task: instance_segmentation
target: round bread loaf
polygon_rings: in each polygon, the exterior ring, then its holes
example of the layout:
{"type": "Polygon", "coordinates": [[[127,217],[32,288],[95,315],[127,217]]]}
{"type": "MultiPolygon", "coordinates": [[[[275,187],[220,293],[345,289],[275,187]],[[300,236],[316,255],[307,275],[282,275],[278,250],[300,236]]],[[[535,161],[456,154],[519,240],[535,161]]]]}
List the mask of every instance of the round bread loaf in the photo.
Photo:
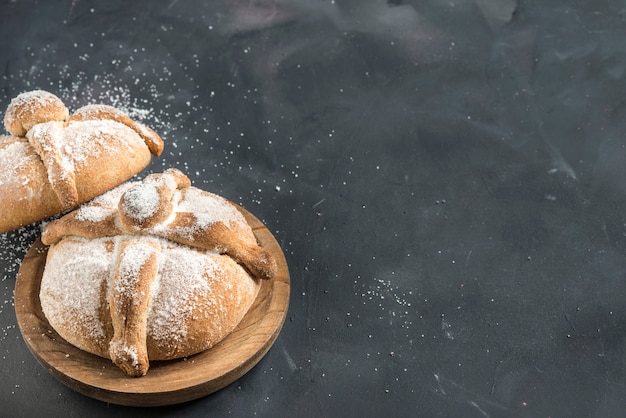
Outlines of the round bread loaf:
{"type": "Polygon", "coordinates": [[[144,126],[131,120],[126,114],[110,106],[100,105],[85,106],[70,116],[67,109],[60,99],[48,92],[38,90],[21,94],[11,101],[5,113],[5,127],[10,135],[0,136],[0,192],[0,232],[5,232],[52,216],[77,206],[115,187],[141,171],[150,163],[151,155],[158,156],[162,152],[163,142],[155,132],[144,126]]]}
{"type": "Polygon", "coordinates": [[[210,348],[230,333],[240,322],[257,296],[260,279],[271,279],[276,272],[276,264],[270,253],[258,245],[252,230],[236,207],[225,199],[191,186],[189,180],[179,170],[171,169],[161,174],[152,174],[141,182],[127,182],[46,226],[41,241],[50,246],[41,282],[40,298],[42,309],[51,326],[68,342],[88,352],[110,359],[130,376],[142,376],[147,372],[150,360],[168,360],[192,355],[210,348]]]}

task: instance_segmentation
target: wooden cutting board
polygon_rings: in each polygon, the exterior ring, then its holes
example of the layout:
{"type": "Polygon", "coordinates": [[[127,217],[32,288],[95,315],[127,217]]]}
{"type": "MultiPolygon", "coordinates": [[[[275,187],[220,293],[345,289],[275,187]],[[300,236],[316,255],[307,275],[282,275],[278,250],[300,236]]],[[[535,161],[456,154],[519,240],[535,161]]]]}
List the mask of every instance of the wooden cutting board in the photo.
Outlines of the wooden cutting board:
{"type": "Polygon", "coordinates": [[[278,274],[271,280],[262,280],[258,296],[250,309],[236,329],[218,344],[209,350],[183,359],[167,361],[152,361],[147,375],[139,378],[129,377],[109,360],[85,352],[64,341],[51,327],[43,314],[39,299],[39,290],[48,248],[38,239],[29,250],[22,262],[15,286],[15,305],[18,324],[27,346],[40,363],[61,382],[84,395],[110,403],[131,406],[160,406],[181,403],[208,395],[232,383],[251,369],[268,351],[278,336],[285,319],[289,303],[290,279],[285,257],[271,232],[255,217],[243,208],[239,208],[251,226],[260,244],[273,254],[278,264],[278,274]]]}

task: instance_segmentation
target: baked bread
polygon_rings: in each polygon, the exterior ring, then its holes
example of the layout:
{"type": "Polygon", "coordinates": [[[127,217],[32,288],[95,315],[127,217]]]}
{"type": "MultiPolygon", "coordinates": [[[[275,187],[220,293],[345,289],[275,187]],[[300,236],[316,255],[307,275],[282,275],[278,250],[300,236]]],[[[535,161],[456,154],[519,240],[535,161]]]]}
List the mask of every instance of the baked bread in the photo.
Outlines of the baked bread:
{"type": "Polygon", "coordinates": [[[175,168],[162,173],[149,175],[143,181],[127,182],[47,225],[42,234],[43,244],[50,245],[41,282],[40,297],[42,309],[51,326],[68,342],[86,351],[110,359],[130,376],[142,376],[147,372],[150,360],[167,360],[189,356],[208,349],[220,341],[237,326],[255,299],[262,279],[272,279],[278,267],[270,253],[258,245],[252,230],[236,207],[225,199],[191,186],[189,179],[175,168]]]}
{"type": "Polygon", "coordinates": [[[81,108],[71,115],[61,100],[49,92],[37,90],[21,94],[12,100],[5,113],[4,122],[8,135],[0,136],[0,207],[0,232],[5,232],[52,216],[77,206],[124,182],[145,168],[151,160],[151,155],[159,156],[163,149],[163,141],[154,131],[130,119],[125,113],[107,105],[89,105],[81,108]]]}

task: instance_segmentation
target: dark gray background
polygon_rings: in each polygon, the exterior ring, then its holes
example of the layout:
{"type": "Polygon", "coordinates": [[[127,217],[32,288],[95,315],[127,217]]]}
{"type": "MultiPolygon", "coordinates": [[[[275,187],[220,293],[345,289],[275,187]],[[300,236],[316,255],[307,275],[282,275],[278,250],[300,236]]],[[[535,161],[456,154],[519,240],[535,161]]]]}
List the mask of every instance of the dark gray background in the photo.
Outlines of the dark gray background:
{"type": "Polygon", "coordinates": [[[211,396],[182,405],[152,409],[125,408],[89,399],[61,385],[31,356],[17,328],[12,297],[19,262],[40,231],[40,224],[0,236],[0,416],[246,416],[390,416],[529,417],[620,416],[626,408],[625,342],[626,330],[626,221],[622,212],[626,202],[626,5],[623,1],[403,0],[280,0],[56,1],[0,0],[0,109],[20,92],[40,87],[59,95],[72,110],[89,103],[114,104],[161,133],[167,149],[143,174],[178,166],[198,186],[236,201],[265,222],[285,251],[292,278],[291,305],[284,328],[269,354],[243,378],[211,396]]]}

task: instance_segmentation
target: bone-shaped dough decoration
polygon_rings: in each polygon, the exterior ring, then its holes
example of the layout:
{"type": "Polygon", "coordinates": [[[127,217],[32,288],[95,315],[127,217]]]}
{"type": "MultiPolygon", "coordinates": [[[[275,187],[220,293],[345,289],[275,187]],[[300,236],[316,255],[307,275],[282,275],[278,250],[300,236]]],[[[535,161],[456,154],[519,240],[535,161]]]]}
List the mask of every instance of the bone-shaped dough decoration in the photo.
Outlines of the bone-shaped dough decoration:
{"type": "Polygon", "coordinates": [[[241,239],[241,223],[246,221],[235,207],[223,198],[191,186],[190,180],[178,169],[169,169],[162,173],[149,175],[143,182],[132,182],[122,185],[75,211],[48,224],[42,235],[42,242],[48,246],[57,242],[65,236],[76,236],[86,238],[94,238],[119,235],[150,235],[168,239],[175,242],[228,255],[241,264],[254,276],[261,279],[271,279],[277,271],[276,262],[268,251],[260,246],[241,239]]]}

